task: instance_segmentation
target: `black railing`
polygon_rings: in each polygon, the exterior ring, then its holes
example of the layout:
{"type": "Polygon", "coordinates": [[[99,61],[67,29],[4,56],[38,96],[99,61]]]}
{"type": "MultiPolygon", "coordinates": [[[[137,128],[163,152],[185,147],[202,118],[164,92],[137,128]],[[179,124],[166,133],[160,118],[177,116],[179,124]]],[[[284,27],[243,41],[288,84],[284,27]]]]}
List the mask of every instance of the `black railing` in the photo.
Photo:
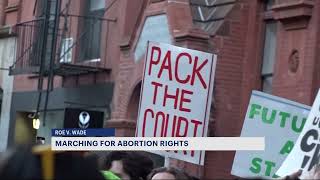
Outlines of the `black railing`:
{"type": "Polygon", "coordinates": [[[70,55],[70,51],[72,51],[72,62],[77,63],[94,59],[99,59],[101,55],[100,46],[104,46],[101,42],[101,37],[107,35],[108,31],[108,21],[99,18],[80,16],[72,15],[68,14],[66,15],[62,15],[62,19],[59,24],[59,31],[57,41],[58,39],[58,51],[57,55],[60,56],[57,60],[67,60],[65,61],[71,60],[66,56],[70,55]],[[96,51],[98,48],[99,52],[96,51]]]}
{"type": "MultiPolygon", "coordinates": [[[[112,23],[113,19],[106,19],[99,17],[74,15],[65,13],[58,16],[59,20],[57,21],[53,19],[48,21],[49,27],[47,34],[47,46],[55,40],[55,49],[46,52],[46,57],[44,60],[44,72],[48,71],[52,68],[54,68],[56,75],[69,75],[78,74],[107,69],[105,57],[106,42],[109,31],[109,24],[112,23]],[[54,57],[54,67],[50,67],[49,57],[54,57]],[[52,35],[56,28],[56,32],[54,36],[52,35]],[[55,26],[55,22],[59,23],[55,26]],[[69,67],[66,69],[61,67],[69,67]],[[54,56],[51,55],[55,52],[54,56]]],[[[41,60],[41,52],[43,47],[40,35],[44,32],[44,20],[40,19],[17,24],[15,29],[17,36],[17,59],[11,68],[10,74],[16,74],[39,73],[39,69],[41,60]]]]}
{"type": "Polygon", "coordinates": [[[42,19],[36,20],[35,20],[17,24],[14,30],[18,37],[17,39],[17,43],[16,56],[17,60],[16,61],[11,68],[11,69],[16,68],[20,69],[23,73],[27,72],[36,73],[39,71],[39,67],[41,60],[39,53],[42,50],[40,41],[41,42],[39,34],[43,33],[43,27],[44,21],[42,19]]]}

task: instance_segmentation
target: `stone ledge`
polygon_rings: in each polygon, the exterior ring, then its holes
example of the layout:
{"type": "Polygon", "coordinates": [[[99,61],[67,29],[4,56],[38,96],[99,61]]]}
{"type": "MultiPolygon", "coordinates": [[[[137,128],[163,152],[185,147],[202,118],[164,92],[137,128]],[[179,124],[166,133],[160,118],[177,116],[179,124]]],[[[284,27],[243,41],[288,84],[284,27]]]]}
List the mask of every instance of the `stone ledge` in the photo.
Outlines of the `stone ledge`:
{"type": "Polygon", "coordinates": [[[14,4],[7,6],[4,11],[7,13],[14,12],[14,11],[18,11],[19,7],[19,5],[17,4],[14,4]]]}
{"type": "Polygon", "coordinates": [[[120,41],[119,45],[121,51],[126,51],[130,50],[130,37],[125,37],[127,38],[122,38],[121,43],[120,41]]]}
{"type": "Polygon", "coordinates": [[[264,14],[264,20],[273,20],[274,18],[274,12],[272,11],[266,11],[264,14]]]}
{"type": "Polygon", "coordinates": [[[151,3],[156,3],[164,1],[165,0],[150,0],[151,3]]]}
{"type": "Polygon", "coordinates": [[[176,33],[175,32],[174,37],[177,42],[186,41],[196,41],[201,42],[208,43],[209,39],[210,39],[210,35],[202,30],[198,28],[195,28],[188,31],[176,33]]]}
{"type": "Polygon", "coordinates": [[[272,10],[274,13],[274,19],[278,20],[283,24],[285,29],[287,30],[300,29],[306,28],[308,25],[309,20],[312,15],[312,11],[314,4],[312,1],[308,0],[301,0],[299,1],[287,2],[279,4],[273,6],[272,10]]]}
{"type": "Polygon", "coordinates": [[[13,36],[16,34],[13,32],[13,28],[10,26],[2,26],[4,27],[0,27],[0,38],[4,38],[13,36]]]}
{"type": "Polygon", "coordinates": [[[277,10],[284,9],[293,9],[299,7],[313,7],[314,5],[314,1],[310,0],[300,0],[298,1],[280,1],[280,3],[276,4],[272,7],[272,10],[279,9],[277,10]]]}
{"type": "Polygon", "coordinates": [[[105,122],[105,127],[112,128],[118,128],[135,129],[136,127],[136,122],[132,120],[122,119],[112,119],[105,122]]]}

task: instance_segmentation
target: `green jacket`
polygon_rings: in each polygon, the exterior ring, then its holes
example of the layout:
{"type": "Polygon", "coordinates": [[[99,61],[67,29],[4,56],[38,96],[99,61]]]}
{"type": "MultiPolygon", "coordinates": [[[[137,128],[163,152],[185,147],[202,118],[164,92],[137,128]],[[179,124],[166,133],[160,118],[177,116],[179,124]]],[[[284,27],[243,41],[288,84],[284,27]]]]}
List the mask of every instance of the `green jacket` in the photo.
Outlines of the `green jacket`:
{"type": "Polygon", "coordinates": [[[101,171],[101,172],[106,180],[121,180],[121,178],[120,178],[116,175],[110,171],[101,171]]]}

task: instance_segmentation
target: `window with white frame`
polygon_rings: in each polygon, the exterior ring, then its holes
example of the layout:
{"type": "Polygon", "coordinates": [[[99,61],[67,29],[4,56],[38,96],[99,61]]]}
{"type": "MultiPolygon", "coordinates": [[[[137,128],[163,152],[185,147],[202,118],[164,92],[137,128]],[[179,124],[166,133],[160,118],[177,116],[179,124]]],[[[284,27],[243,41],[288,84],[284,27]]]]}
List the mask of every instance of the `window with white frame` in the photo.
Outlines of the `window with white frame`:
{"type": "Polygon", "coordinates": [[[62,39],[61,45],[60,58],[60,63],[70,63],[72,60],[72,50],[73,42],[73,38],[64,38],[66,39],[62,39]]]}
{"type": "Polygon", "coordinates": [[[147,42],[150,41],[158,42],[171,44],[171,38],[169,30],[167,16],[164,14],[160,15],[159,15],[147,17],[142,30],[139,37],[138,42],[136,46],[134,54],[136,62],[140,60],[143,54],[145,53],[147,45],[147,42]]]}

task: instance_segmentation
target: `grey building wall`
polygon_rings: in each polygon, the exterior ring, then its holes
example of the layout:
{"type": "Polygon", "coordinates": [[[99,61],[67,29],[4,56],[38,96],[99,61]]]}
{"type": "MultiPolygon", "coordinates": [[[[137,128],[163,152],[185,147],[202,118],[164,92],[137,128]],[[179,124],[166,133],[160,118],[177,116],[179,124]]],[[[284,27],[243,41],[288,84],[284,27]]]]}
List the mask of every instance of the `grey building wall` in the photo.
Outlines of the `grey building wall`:
{"type": "MultiPolygon", "coordinates": [[[[9,71],[2,70],[0,73],[1,87],[3,91],[2,100],[1,110],[0,123],[0,151],[2,151],[6,149],[8,140],[10,121],[10,116],[11,100],[13,88],[13,76],[8,76],[9,71]]],[[[0,67],[3,68],[9,68],[13,63],[15,59],[15,54],[16,38],[12,37],[8,38],[1,38],[0,41],[0,67]]]]}
{"type": "MultiPolygon", "coordinates": [[[[46,124],[47,125],[43,126],[43,122],[41,122],[40,127],[37,131],[37,136],[44,137],[45,139],[45,144],[50,144],[51,142],[51,129],[54,128],[63,128],[64,122],[64,111],[60,110],[61,111],[51,111],[47,112],[46,119],[46,124]]],[[[41,113],[40,117],[42,117],[42,114],[44,113],[41,113]]]]}

